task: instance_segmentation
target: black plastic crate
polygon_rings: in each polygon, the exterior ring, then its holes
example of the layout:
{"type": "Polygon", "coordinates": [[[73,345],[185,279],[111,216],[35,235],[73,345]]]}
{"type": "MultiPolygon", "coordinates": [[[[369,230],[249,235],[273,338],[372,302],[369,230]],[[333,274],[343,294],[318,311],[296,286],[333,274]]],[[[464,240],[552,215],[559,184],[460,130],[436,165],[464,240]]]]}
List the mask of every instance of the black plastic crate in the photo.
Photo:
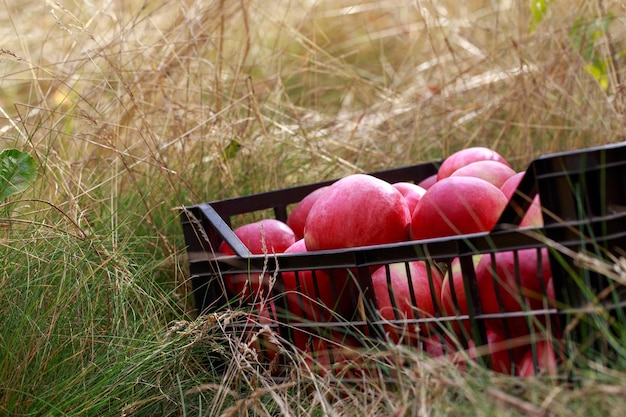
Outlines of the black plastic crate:
{"type": "MultiPolygon", "coordinates": [[[[502,366],[493,362],[508,360],[505,371],[516,373],[518,344],[531,351],[536,365],[540,337],[548,337],[554,341],[558,356],[563,360],[574,345],[596,350],[610,360],[611,347],[593,335],[598,331],[594,315],[602,314],[589,305],[602,305],[619,327],[624,325],[623,295],[620,286],[581,261],[580,252],[604,261],[623,254],[626,242],[626,142],[605,146],[542,156],[532,162],[496,226],[491,232],[393,244],[298,254],[252,255],[234,234],[231,226],[239,216],[269,210],[276,219],[285,221],[291,207],[315,189],[331,184],[333,180],[185,207],[181,212],[195,302],[200,313],[216,312],[230,307],[254,309],[256,303],[236,298],[226,288],[225,281],[234,274],[264,274],[274,282],[267,303],[273,308],[260,312],[261,321],[246,321],[243,326],[270,325],[281,338],[327,362],[337,361],[337,351],[327,344],[358,346],[374,344],[387,337],[428,351],[431,343],[463,349],[485,345],[494,326],[506,335],[504,355],[487,355],[483,360],[495,369],[502,366]],[[454,286],[448,286],[453,309],[439,306],[428,316],[381,318],[372,283],[373,268],[387,266],[386,275],[389,281],[389,265],[400,263],[406,266],[412,261],[421,261],[449,276],[459,269],[467,302],[467,311],[460,311],[454,286]],[[532,297],[526,296],[518,311],[504,311],[502,300],[507,294],[495,293],[499,311],[483,312],[474,259],[480,256],[490,258],[494,272],[503,252],[509,253],[515,281],[519,284],[523,257],[533,253],[542,287],[532,297]],[[314,283],[326,274],[343,274],[348,270],[350,298],[354,304],[340,315],[326,313],[326,309],[299,295],[300,277],[314,270],[314,283]],[[521,228],[517,226],[537,192],[544,210],[544,228],[521,228]],[[216,251],[225,240],[237,255],[224,257],[216,251]],[[548,299],[547,278],[551,271],[555,302],[548,299]],[[295,290],[285,291],[285,275],[296,282],[295,290]],[[289,314],[299,304],[299,315],[289,314]]],[[[410,181],[417,182],[437,172],[440,161],[371,173],[389,182],[410,181]]],[[[435,285],[434,278],[429,274],[429,287],[435,285]]],[[[333,296],[338,296],[340,288],[333,288],[333,296]]],[[[315,299],[321,295],[316,286],[315,299]]]]}

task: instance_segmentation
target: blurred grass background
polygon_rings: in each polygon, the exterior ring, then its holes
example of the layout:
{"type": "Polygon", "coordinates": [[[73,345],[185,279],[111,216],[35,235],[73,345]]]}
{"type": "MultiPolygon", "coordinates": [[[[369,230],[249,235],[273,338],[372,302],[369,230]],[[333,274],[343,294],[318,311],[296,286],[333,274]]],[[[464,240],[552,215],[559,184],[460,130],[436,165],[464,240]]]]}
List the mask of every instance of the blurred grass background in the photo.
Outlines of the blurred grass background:
{"type": "Polygon", "coordinates": [[[28,151],[39,162],[38,180],[27,192],[2,203],[0,313],[5,328],[0,334],[0,414],[11,415],[444,415],[621,415],[624,405],[624,370],[604,370],[590,382],[572,388],[543,381],[520,382],[477,370],[469,374],[404,353],[422,375],[401,371],[394,389],[373,382],[361,392],[307,373],[288,384],[276,385],[255,369],[250,354],[224,335],[219,318],[196,320],[189,295],[182,235],[176,210],[179,206],[441,158],[465,146],[484,145],[501,152],[518,171],[541,154],[621,141],[625,130],[624,67],[626,46],[624,5],[620,1],[418,0],[414,2],[297,0],[277,2],[213,0],[73,2],[65,1],[6,0],[0,8],[0,147],[28,151]],[[233,360],[224,379],[206,363],[207,354],[233,360]]]}

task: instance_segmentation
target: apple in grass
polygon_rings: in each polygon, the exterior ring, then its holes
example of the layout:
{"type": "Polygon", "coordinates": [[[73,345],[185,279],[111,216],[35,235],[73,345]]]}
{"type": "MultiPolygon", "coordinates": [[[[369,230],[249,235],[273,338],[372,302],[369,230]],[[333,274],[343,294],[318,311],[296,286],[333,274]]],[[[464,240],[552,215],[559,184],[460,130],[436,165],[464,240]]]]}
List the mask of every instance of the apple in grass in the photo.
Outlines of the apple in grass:
{"type": "Polygon", "coordinates": [[[458,169],[451,174],[450,177],[459,176],[468,176],[481,178],[491,183],[499,188],[510,178],[517,173],[509,166],[499,161],[491,160],[483,160],[479,161],[473,162],[458,169]]]}
{"type": "MultiPolygon", "coordinates": [[[[248,249],[253,254],[265,254],[270,255],[284,252],[290,246],[296,241],[294,232],[285,223],[275,219],[264,219],[259,221],[246,224],[235,229],[234,233],[248,249]]],[[[241,297],[245,300],[251,300],[257,298],[264,285],[265,277],[261,274],[251,273],[253,274],[224,274],[225,287],[233,294],[241,297]]],[[[232,249],[224,240],[219,247],[217,251],[225,255],[235,255],[232,249]]]]}
{"type": "Polygon", "coordinates": [[[494,150],[486,147],[469,147],[460,150],[452,154],[443,161],[437,173],[437,181],[449,177],[452,173],[462,167],[477,161],[490,160],[499,162],[506,165],[510,165],[503,156],[494,150]]]}
{"type": "Polygon", "coordinates": [[[330,185],[328,190],[320,196],[311,208],[306,220],[304,236],[306,248],[310,251],[335,249],[401,242],[408,240],[408,231],[411,217],[406,200],[400,191],[387,182],[367,174],[353,174],[345,177],[330,185]]]}
{"type": "Polygon", "coordinates": [[[449,236],[489,231],[494,227],[508,201],[500,189],[482,178],[457,176],[441,179],[427,190],[413,211],[410,227],[410,237],[415,240],[449,236]]]}
{"type": "Polygon", "coordinates": [[[405,198],[410,212],[411,214],[419,201],[426,191],[423,187],[409,182],[397,182],[391,184],[400,191],[405,198]]]}
{"type": "Polygon", "coordinates": [[[293,231],[297,239],[300,239],[304,237],[304,228],[308,214],[312,206],[317,200],[328,188],[328,186],[324,186],[314,190],[302,199],[294,208],[288,216],[286,223],[293,231]]]}
{"type": "MultiPolygon", "coordinates": [[[[441,300],[442,275],[438,268],[420,260],[404,263],[395,263],[388,266],[382,266],[375,270],[371,277],[375,297],[380,317],[384,320],[398,320],[437,317],[441,311],[440,298],[441,300]]],[[[390,324],[385,324],[384,328],[392,341],[396,343],[403,342],[409,344],[415,344],[419,335],[427,333],[429,326],[423,325],[416,331],[416,326],[410,324],[405,328],[390,324]]]]}

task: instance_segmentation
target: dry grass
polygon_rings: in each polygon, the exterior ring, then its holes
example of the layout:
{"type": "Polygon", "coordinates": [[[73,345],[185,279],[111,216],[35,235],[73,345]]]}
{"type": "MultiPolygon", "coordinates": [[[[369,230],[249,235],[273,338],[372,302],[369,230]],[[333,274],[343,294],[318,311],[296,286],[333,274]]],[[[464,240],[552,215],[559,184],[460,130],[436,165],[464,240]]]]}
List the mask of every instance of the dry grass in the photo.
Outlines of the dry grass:
{"type": "Polygon", "coordinates": [[[525,384],[476,369],[468,376],[448,365],[425,360],[412,352],[399,352],[413,365],[399,370],[394,387],[373,379],[361,389],[302,371],[289,383],[275,385],[214,322],[195,321],[184,312],[191,311],[180,230],[174,207],[437,158],[463,147],[482,144],[499,150],[520,170],[539,154],[619,141],[625,134],[624,61],[624,5],[607,0],[551,2],[533,32],[528,2],[474,0],[466,2],[425,0],[411,2],[291,0],[273,3],[240,0],[127,2],[5,1],[0,16],[0,148],[16,147],[33,153],[40,165],[39,181],[27,194],[11,202],[14,225],[2,238],[4,273],[0,292],[6,301],[29,293],[27,307],[2,313],[12,335],[0,337],[0,357],[4,357],[0,409],[14,413],[20,403],[35,413],[45,409],[67,414],[162,415],[356,415],[615,415],[623,404],[622,374],[609,372],[597,383],[571,388],[544,380],[525,384]],[[576,44],[571,31],[576,21],[589,22],[611,13],[615,19],[608,28],[576,44]],[[195,359],[207,352],[234,358],[223,382],[195,359]],[[589,49],[606,66],[602,78],[589,74],[589,49]],[[173,320],[188,320],[166,337],[173,320]],[[197,329],[213,332],[211,341],[197,329]]]}

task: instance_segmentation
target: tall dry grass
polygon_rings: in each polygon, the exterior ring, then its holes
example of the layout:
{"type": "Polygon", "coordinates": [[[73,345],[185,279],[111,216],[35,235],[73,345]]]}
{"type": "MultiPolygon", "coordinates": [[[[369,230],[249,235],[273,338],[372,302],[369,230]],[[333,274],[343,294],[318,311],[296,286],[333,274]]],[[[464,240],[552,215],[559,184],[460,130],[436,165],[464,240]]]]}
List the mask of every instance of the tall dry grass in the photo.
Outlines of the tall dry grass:
{"type": "Polygon", "coordinates": [[[3,272],[0,289],[3,330],[0,334],[0,409],[5,414],[164,415],[468,415],[616,415],[623,407],[622,372],[606,370],[598,381],[572,389],[540,380],[528,385],[476,369],[468,376],[447,365],[425,361],[413,352],[400,352],[412,366],[397,371],[394,387],[373,379],[361,388],[300,370],[290,382],[277,384],[260,371],[251,353],[223,332],[222,317],[195,319],[189,293],[182,237],[175,207],[366,171],[436,159],[469,145],[487,145],[501,152],[520,170],[539,154],[619,141],[624,137],[624,8],[620,1],[551,1],[535,26],[527,1],[328,1],[294,0],[275,2],[220,0],[73,2],[5,1],[0,12],[0,148],[16,147],[30,152],[40,164],[38,182],[26,193],[6,203],[9,213],[1,242],[3,272]],[[582,30],[610,15],[615,16],[606,30],[582,30]],[[605,64],[602,74],[590,74],[590,58],[605,64]],[[228,358],[227,370],[214,368],[228,358]]]}

